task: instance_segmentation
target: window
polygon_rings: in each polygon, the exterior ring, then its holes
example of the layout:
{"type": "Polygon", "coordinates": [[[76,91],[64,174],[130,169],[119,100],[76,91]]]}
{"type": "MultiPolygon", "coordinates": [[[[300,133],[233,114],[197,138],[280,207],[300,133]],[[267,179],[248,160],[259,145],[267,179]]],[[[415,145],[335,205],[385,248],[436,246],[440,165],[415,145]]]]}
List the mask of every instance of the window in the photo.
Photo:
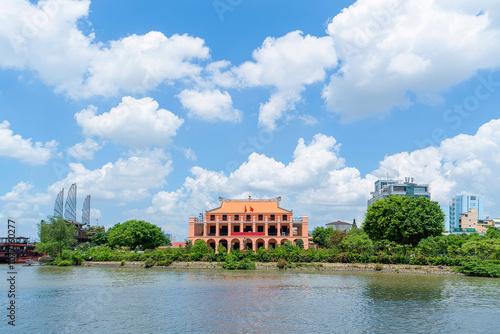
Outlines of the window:
{"type": "Polygon", "coordinates": [[[251,221],[251,215],[246,215],[246,221],[251,221]]]}
{"type": "Polygon", "coordinates": [[[257,232],[264,232],[264,226],[257,226],[257,232]]]}
{"type": "Polygon", "coordinates": [[[263,215],[261,214],[258,215],[258,220],[261,221],[263,220],[263,215]]]}
{"type": "Polygon", "coordinates": [[[283,215],[282,218],[283,221],[287,221],[287,215],[283,215]]]}
{"type": "Polygon", "coordinates": [[[239,225],[235,225],[234,228],[234,232],[240,232],[240,226],[239,225]]]}
{"type": "Polygon", "coordinates": [[[222,219],[223,221],[227,221],[227,215],[222,215],[222,219]]]}
{"type": "Polygon", "coordinates": [[[273,221],[275,221],[275,215],[273,214],[270,215],[270,220],[273,221]]]}
{"type": "Polygon", "coordinates": [[[211,221],[215,221],[215,215],[210,215],[210,219],[211,221]]]}
{"type": "Polygon", "coordinates": [[[234,215],[234,221],[239,221],[239,215],[234,215]]]}

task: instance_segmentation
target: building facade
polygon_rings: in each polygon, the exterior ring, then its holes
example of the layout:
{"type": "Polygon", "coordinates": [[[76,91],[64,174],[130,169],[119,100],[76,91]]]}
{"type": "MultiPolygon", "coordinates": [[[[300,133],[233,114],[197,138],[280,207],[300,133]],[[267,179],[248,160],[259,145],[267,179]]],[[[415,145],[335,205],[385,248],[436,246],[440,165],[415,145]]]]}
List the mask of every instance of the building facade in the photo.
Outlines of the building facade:
{"type": "Polygon", "coordinates": [[[476,208],[471,208],[468,212],[462,213],[459,216],[459,227],[462,231],[460,232],[476,232],[476,230],[478,222],[478,212],[476,208]]]}
{"type": "Polygon", "coordinates": [[[371,193],[372,197],[368,201],[368,206],[369,206],[379,199],[384,199],[392,195],[399,196],[406,196],[415,198],[424,197],[430,199],[430,188],[428,184],[415,184],[413,178],[405,178],[404,182],[403,180],[395,180],[389,179],[383,180],[379,180],[375,182],[375,191],[371,193]]]}
{"type": "Polygon", "coordinates": [[[281,197],[270,199],[249,199],[231,199],[219,198],[221,204],[217,208],[206,211],[204,217],[199,219],[193,217],[189,217],[189,240],[194,243],[198,240],[204,240],[208,246],[216,250],[222,245],[227,249],[251,249],[255,251],[261,248],[275,247],[288,241],[296,244],[299,239],[303,241],[304,248],[308,249],[308,217],[294,217],[292,211],[280,207],[281,197]]]}
{"type": "Polygon", "coordinates": [[[484,207],[483,200],[482,196],[472,195],[459,195],[452,199],[451,199],[449,207],[449,227],[450,233],[459,232],[460,226],[459,219],[460,221],[460,215],[468,212],[472,209],[476,209],[477,213],[477,219],[483,219],[484,207]]]}

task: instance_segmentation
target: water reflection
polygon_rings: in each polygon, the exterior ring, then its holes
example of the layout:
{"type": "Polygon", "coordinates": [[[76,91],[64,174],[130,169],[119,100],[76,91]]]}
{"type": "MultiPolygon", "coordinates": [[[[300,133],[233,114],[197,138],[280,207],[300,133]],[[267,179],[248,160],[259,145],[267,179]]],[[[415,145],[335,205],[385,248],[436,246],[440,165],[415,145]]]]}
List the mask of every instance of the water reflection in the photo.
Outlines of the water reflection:
{"type": "MultiPolygon", "coordinates": [[[[218,333],[412,333],[496,333],[499,303],[500,280],[475,278],[374,273],[340,273],[269,271],[175,270],[168,269],[80,268],[25,267],[19,269],[19,306],[17,331],[29,333],[175,333],[197,332],[218,333]]],[[[5,274],[6,266],[0,266],[0,272],[5,274]]],[[[0,332],[7,332],[0,326],[0,332]]]]}

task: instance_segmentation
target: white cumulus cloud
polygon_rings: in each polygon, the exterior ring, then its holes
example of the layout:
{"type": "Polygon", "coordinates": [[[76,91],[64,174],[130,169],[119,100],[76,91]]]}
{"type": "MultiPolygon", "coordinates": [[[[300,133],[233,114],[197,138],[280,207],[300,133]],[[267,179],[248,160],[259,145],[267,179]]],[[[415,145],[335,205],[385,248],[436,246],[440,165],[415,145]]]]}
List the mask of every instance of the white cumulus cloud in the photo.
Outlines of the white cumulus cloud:
{"type": "Polygon", "coordinates": [[[500,6],[492,1],[405,0],[360,0],[331,19],[326,32],[333,38],[340,62],[340,68],[331,78],[323,93],[329,109],[342,115],[343,119],[350,120],[377,114],[383,114],[395,107],[406,108],[414,103],[415,99],[421,102],[428,100],[428,96],[434,96],[433,100],[446,89],[472,77],[479,69],[494,69],[500,67],[500,31],[498,21],[500,6]]]}
{"type": "Polygon", "coordinates": [[[20,160],[22,162],[34,165],[41,165],[45,164],[55,155],[58,144],[55,140],[53,140],[44,144],[40,142],[33,143],[31,138],[25,139],[20,135],[14,134],[12,130],[9,129],[10,124],[7,120],[0,123],[0,156],[8,157],[20,160]]]}
{"type": "Polygon", "coordinates": [[[99,151],[103,146],[103,145],[94,140],[90,138],[86,138],[84,142],[75,144],[67,150],[68,154],[72,157],[78,160],[93,160],[95,152],[99,151]]]}
{"type": "Polygon", "coordinates": [[[49,193],[55,195],[63,188],[68,188],[72,183],[77,183],[79,193],[90,194],[94,199],[105,200],[111,200],[116,203],[123,202],[133,202],[146,198],[150,195],[150,189],[157,189],[167,184],[166,177],[172,172],[171,162],[164,155],[158,154],[147,154],[143,156],[132,156],[128,158],[120,158],[114,163],[109,162],[101,167],[93,170],[88,170],[82,163],[69,163],[70,170],[65,178],[55,183],[49,187],[49,193]]]}
{"type": "Polygon", "coordinates": [[[3,0],[0,15],[0,67],[33,71],[47,84],[75,99],[86,98],[97,95],[104,96],[113,96],[122,93],[142,93],[152,89],[163,83],[198,75],[203,69],[194,62],[209,57],[209,50],[202,39],[185,35],[174,35],[168,38],[160,32],[153,31],[143,35],[132,35],[104,44],[96,41],[94,33],[84,34],[80,28],[80,24],[85,24],[89,14],[90,1],[64,0],[49,0],[33,3],[27,0],[3,0]]]}
{"type": "Polygon", "coordinates": [[[175,136],[178,130],[184,121],[170,111],[163,109],[159,109],[158,103],[151,98],[136,99],[131,97],[123,97],[122,101],[118,106],[103,114],[97,115],[97,108],[92,106],[75,114],[75,118],[85,135],[91,137],[98,137],[111,140],[122,145],[134,148],[146,148],[150,146],[166,147],[171,141],[171,137],[175,136]]]}
{"type": "Polygon", "coordinates": [[[211,122],[222,121],[236,122],[241,122],[242,116],[242,112],[233,108],[233,104],[232,99],[228,92],[222,92],[218,89],[212,90],[191,90],[185,89],[178,96],[183,107],[189,110],[189,117],[196,118],[211,122]]]}

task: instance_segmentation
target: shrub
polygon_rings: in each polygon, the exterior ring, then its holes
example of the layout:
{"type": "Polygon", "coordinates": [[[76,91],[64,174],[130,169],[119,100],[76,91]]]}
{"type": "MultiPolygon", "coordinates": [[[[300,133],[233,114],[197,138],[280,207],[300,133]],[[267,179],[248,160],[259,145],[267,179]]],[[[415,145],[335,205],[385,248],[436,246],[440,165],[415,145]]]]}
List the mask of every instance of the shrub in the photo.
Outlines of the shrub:
{"type": "Polygon", "coordinates": [[[72,264],[70,260],[59,260],[61,261],[57,261],[57,266],[71,266],[72,264]]]}
{"type": "Polygon", "coordinates": [[[500,277],[500,265],[492,263],[481,261],[472,261],[458,268],[458,272],[462,273],[468,276],[491,277],[500,277]]]}
{"type": "Polygon", "coordinates": [[[246,258],[242,260],[238,263],[237,269],[247,270],[255,270],[256,268],[255,262],[254,262],[247,258],[246,258]]]}
{"type": "Polygon", "coordinates": [[[375,266],[375,270],[378,271],[382,271],[383,269],[383,264],[380,263],[376,263],[375,266]]]}
{"type": "Polygon", "coordinates": [[[223,268],[229,270],[233,270],[237,268],[238,264],[236,256],[232,254],[228,254],[225,259],[225,261],[222,265],[223,268]]]}
{"type": "Polygon", "coordinates": [[[153,266],[154,265],[154,261],[150,258],[147,258],[145,262],[145,268],[148,268],[153,266]]]}
{"type": "Polygon", "coordinates": [[[123,266],[125,265],[125,260],[121,260],[120,265],[123,266]]]}
{"type": "Polygon", "coordinates": [[[279,259],[277,263],[277,267],[280,269],[287,269],[288,267],[288,262],[284,259],[279,259]]]}

